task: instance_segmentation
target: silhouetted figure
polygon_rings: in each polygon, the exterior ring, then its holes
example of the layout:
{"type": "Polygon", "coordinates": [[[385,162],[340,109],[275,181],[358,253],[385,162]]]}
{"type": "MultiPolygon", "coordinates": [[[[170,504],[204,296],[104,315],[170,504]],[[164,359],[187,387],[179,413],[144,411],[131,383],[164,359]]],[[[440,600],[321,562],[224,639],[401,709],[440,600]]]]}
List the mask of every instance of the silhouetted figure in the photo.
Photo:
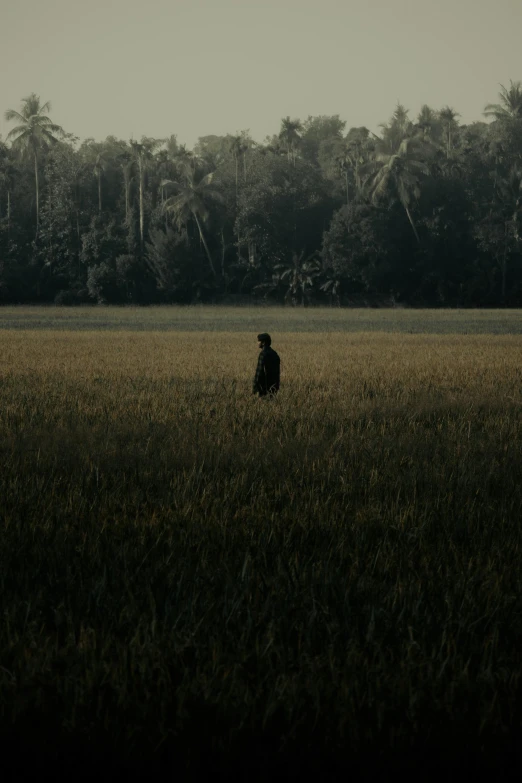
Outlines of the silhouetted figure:
{"type": "Polygon", "coordinates": [[[278,355],[271,347],[271,339],[270,335],[266,333],[258,334],[258,338],[260,352],[253,385],[253,393],[263,397],[275,395],[279,389],[280,383],[280,359],[278,355]]]}

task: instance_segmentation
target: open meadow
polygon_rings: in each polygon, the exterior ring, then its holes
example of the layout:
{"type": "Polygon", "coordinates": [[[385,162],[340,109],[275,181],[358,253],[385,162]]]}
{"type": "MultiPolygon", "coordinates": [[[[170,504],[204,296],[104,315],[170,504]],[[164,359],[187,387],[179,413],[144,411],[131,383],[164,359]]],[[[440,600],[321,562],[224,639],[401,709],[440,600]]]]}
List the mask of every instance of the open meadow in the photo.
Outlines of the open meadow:
{"type": "Polygon", "coordinates": [[[4,741],[12,748],[30,748],[48,760],[80,759],[107,749],[120,765],[183,765],[194,776],[203,751],[230,768],[241,755],[245,780],[264,779],[270,764],[317,763],[325,780],[327,763],[360,763],[370,775],[370,763],[422,754],[427,769],[470,751],[507,759],[522,731],[522,428],[522,311],[449,311],[234,308],[12,308],[0,308],[0,502],[1,532],[0,719],[4,741]],[[251,390],[260,331],[269,331],[281,360],[281,392],[273,402],[254,398],[251,390]]]}

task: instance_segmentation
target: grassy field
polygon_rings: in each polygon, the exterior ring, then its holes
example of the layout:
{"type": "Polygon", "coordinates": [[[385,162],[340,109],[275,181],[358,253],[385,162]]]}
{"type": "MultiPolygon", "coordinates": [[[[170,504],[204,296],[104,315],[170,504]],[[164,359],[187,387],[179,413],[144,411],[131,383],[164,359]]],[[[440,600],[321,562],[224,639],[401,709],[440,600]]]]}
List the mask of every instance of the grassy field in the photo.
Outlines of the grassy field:
{"type": "Polygon", "coordinates": [[[287,762],[286,779],[298,774],[299,761],[327,780],[326,764],[357,765],[375,780],[377,765],[421,756],[427,770],[452,761],[456,752],[474,754],[478,764],[505,759],[522,732],[522,613],[521,536],[522,312],[372,311],[217,308],[97,308],[4,308],[0,310],[0,499],[1,535],[0,716],[3,740],[11,749],[29,748],[56,764],[110,751],[120,769],[182,768],[194,776],[204,751],[232,774],[261,780],[287,762]],[[256,333],[268,329],[283,362],[279,399],[264,402],[250,394],[257,355],[256,333]]]}

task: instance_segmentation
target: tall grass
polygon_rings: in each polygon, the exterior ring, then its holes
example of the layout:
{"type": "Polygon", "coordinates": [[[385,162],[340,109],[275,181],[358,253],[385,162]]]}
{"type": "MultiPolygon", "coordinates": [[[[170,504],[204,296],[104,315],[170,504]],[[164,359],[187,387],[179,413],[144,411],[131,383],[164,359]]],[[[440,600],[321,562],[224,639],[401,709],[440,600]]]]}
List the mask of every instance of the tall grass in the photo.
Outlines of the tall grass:
{"type": "Polygon", "coordinates": [[[128,762],[180,757],[188,767],[204,747],[232,755],[239,749],[299,750],[307,743],[332,754],[413,752],[426,747],[491,749],[514,740],[522,728],[520,640],[522,636],[521,501],[522,344],[518,336],[371,333],[283,333],[273,342],[282,359],[282,389],[276,401],[257,400],[250,393],[256,358],[255,336],[244,332],[19,330],[0,330],[1,539],[0,716],[5,735],[60,748],[102,743],[128,762]]]}

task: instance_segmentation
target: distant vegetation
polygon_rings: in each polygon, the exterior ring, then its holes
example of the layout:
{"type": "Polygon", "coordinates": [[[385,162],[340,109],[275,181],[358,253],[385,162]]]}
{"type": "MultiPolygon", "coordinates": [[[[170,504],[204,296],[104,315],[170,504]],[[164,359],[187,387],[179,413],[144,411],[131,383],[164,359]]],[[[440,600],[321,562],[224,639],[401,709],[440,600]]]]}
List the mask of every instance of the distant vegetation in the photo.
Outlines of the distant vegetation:
{"type": "MultiPolygon", "coordinates": [[[[105,748],[149,780],[153,764],[209,763],[212,744],[239,765],[243,780],[268,780],[267,765],[281,747],[293,753],[286,780],[317,751],[361,761],[371,780],[372,763],[394,752],[409,762],[417,752],[424,761],[423,781],[450,754],[442,779],[457,779],[454,754],[472,750],[477,771],[492,750],[502,750],[490,777],[505,780],[499,764],[510,762],[505,750],[520,742],[521,698],[522,572],[520,568],[522,487],[520,482],[522,349],[519,335],[509,334],[520,315],[430,313],[424,320],[432,334],[406,334],[423,326],[420,312],[395,311],[394,333],[375,330],[386,325],[387,313],[375,313],[374,333],[355,331],[369,311],[317,311],[316,331],[292,331],[302,312],[279,309],[274,344],[283,361],[280,398],[265,403],[250,395],[256,354],[251,311],[230,308],[228,328],[222,309],[95,310],[96,331],[49,329],[49,317],[76,323],[77,310],[19,309],[19,323],[31,329],[0,330],[1,523],[0,734],[20,770],[28,755],[63,766],[68,753],[77,772],[105,748]],[[489,317],[496,335],[442,333],[486,328],[489,317]],[[175,331],[165,329],[169,312],[177,319],[175,331]]],[[[275,313],[259,311],[258,330],[266,327],[275,313]]],[[[322,762],[313,779],[329,780],[322,762]]],[[[88,327],[87,313],[79,311],[80,326],[88,327]]]]}
{"type": "Polygon", "coordinates": [[[377,136],[363,126],[347,128],[338,115],[309,117],[304,122],[284,117],[278,134],[258,145],[246,130],[236,135],[201,137],[192,151],[177,143],[176,137],[124,141],[109,135],[105,141],[81,140],[52,122],[50,105],[33,93],[4,115],[14,126],[0,146],[0,302],[115,303],[231,302],[259,298],[294,304],[404,304],[424,306],[522,306],[522,83],[511,82],[509,88],[501,86],[498,102],[484,107],[485,121],[460,126],[458,112],[449,106],[436,110],[425,105],[413,121],[401,103],[377,136]]]}

